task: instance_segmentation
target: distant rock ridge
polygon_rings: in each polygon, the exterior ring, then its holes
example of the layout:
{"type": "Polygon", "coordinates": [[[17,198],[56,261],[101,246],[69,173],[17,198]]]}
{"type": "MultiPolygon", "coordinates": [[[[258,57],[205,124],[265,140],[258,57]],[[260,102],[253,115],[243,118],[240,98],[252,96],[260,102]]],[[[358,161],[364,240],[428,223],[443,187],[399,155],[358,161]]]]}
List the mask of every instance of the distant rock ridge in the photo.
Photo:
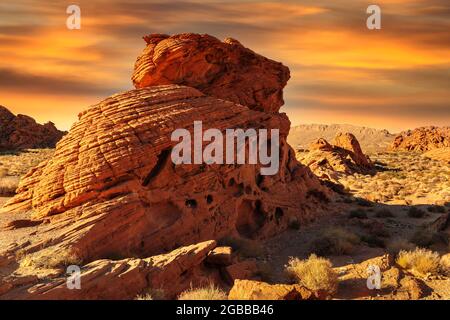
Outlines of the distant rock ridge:
{"type": "Polygon", "coordinates": [[[322,124],[302,124],[291,128],[290,133],[287,141],[295,148],[307,149],[310,144],[316,141],[320,138],[324,138],[328,141],[332,141],[339,132],[345,132],[352,133],[358,140],[365,152],[381,152],[386,150],[391,145],[395,135],[386,130],[358,126],[346,124],[332,124],[328,125],[322,124]]]}
{"type": "Polygon", "coordinates": [[[37,123],[33,118],[25,115],[15,115],[5,107],[0,105],[0,151],[39,148],[54,148],[56,144],[63,136],[67,132],[59,131],[51,121],[42,125],[37,123]]]}
{"type": "Polygon", "coordinates": [[[424,152],[432,150],[441,148],[450,147],[450,126],[444,127],[428,126],[405,131],[396,136],[391,146],[390,150],[398,150],[411,151],[424,152]]]}

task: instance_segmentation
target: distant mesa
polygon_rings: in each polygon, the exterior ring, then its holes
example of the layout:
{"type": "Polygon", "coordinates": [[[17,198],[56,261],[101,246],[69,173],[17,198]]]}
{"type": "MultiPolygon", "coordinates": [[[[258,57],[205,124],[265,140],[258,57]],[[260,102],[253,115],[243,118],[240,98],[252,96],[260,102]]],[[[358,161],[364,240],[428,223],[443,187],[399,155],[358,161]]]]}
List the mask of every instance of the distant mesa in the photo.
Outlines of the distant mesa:
{"type": "Polygon", "coordinates": [[[450,127],[444,127],[428,126],[405,131],[396,136],[391,146],[391,150],[398,150],[409,151],[424,152],[436,149],[450,147],[450,127]]]}
{"type": "Polygon", "coordinates": [[[66,133],[57,129],[53,123],[49,122],[43,125],[39,124],[32,118],[28,116],[20,114],[16,116],[5,107],[0,105],[0,151],[39,148],[54,148],[56,144],[66,133]]]}

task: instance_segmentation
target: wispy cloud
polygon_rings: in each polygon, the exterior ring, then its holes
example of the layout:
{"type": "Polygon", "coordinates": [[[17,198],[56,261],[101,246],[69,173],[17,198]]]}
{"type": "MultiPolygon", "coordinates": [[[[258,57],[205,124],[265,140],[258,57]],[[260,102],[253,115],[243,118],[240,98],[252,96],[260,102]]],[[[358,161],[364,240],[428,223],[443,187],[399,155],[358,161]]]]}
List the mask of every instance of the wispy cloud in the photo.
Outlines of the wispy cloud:
{"type": "Polygon", "coordinates": [[[63,128],[68,128],[78,112],[112,92],[129,89],[131,85],[130,77],[135,59],[145,45],[141,38],[145,34],[157,32],[170,34],[184,32],[208,33],[222,39],[229,36],[239,39],[243,44],[264,55],[282,62],[291,68],[292,77],[285,92],[286,110],[293,123],[326,121],[358,123],[397,130],[429,123],[450,124],[449,92],[450,48],[450,5],[447,0],[377,0],[382,9],[382,31],[368,31],[365,26],[367,0],[346,0],[336,1],[314,0],[264,1],[187,0],[183,1],[115,0],[78,0],[82,10],[82,30],[70,31],[65,28],[67,1],[18,0],[0,4],[0,96],[12,110],[41,118],[44,114],[63,128]],[[56,108],[62,96],[67,103],[67,108],[56,108]]]}

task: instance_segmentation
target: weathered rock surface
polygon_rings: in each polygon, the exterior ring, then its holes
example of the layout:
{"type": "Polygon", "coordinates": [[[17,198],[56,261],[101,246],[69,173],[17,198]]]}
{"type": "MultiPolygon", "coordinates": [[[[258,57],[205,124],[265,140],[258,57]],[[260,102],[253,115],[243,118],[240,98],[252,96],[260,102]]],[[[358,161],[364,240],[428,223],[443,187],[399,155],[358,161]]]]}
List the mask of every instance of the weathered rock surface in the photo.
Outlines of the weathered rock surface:
{"type": "Polygon", "coordinates": [[[31,210],[31,219],[50,221],[38,231],[39,237],[29,239],[39,241],[29,248],[45,242],[46,246],[71,247],[87,261],[103,258],[112,252],[125,257],[133,255],[146,256],[171,250],[179,246],[230,235],[255,239],[272,235],[288,226],[289,217],[296,216],[301,222],[316,218],[317,210],[308,209],[305,195],[308,190],[323,188],[311,172],[296,161],[293,150],[285,143],[290,121],[283,115],[254,111],[240,105],[206,96],[192,88],[170,85],[134,90],[113,96],[81,113],[79,120],[57,146],[53,158],[34,169],[22,179],[15,197],[6,204],[5,210],[31,210]],[[174,128],[185,128],[192,132],[194,119],[202,121],[204,128],[280,128],[280,170],[275,176],[260,176],[260,165],[173,165],[170,156],[171,149],[176,143],[169,139],[174,128]]]}
{"type": "MultiPolygon", "coordinates": [[[[331,194],[310,170],[295,159],[295,151],[285,142],[291,125],[287,115],[277,112],[282,103],[281,93],[289,75],[288,68],[253,53],[232,39],[222,43],[213,37],[188,34],[170,37],[154,35],[146,38],[148,46],[136,64],[134,79],[138,89],[114,95],[80,113],[78,120],[58,144],[52,158],[31,170],[20,182],[16,196],[7,202],[1,213],[9,218],[0,235],[0,272],[22,268],[27,260],[41,266],[70,262],[73,257],[102,274],[104,270],[111,281],[119,281],[118,288],[129,282],[132,289],[144,284],[146,261],[136,258],[122,260],[119,264],[102,260],[114,257],[149,257],[202,241],[227,237],[258,239],[266,238],[286,229],[292,219],[305,223],[327,212],[322,199],[308,197],[308,191],[314,190],[327,197],[331,194]],[[279,129],[279,170],[273,175],[261,176],[262,164],[174,164],[171,158],[172,148],[179,143],[171,140],[174,129],[184,129],[194,136],[194,121],[201,121],[205,130],[215,128],[224,133],[226,129],[279,129]],[[38,262],[47,256],[48,262],[38,262]]],[[[97,292],[104,284],[96,283],[86,298],[104,297],[97,292]]],[[[156,277],[162,286],[166,281],[177,291],[180,278],[176,283],[162,276],[156,277]]],[[[51,289],[46,287],[33,292],[44,294],[51,289]]],[[[110,290],[105,289],[109,297],[118,298],[110,290]]]]}
{"type": "Polygon", "coordinates": [[[6,108],[0,105],[0,150],[13,150],[37,148],[54,148],[56,144],[61,138],[66,133],[58,130],[53,123],[49,122],[43,125],[39,124],[32,118],[28,116],[19,114],[17,116],[12,113],[6,108]]]}
{"type": "Polygon", "coordinates": [[[410,130],[400,133],[395,139],[390,149],[393,150],[399,150],[414,151],[423,152],[427,151],[446,147],[450,147],[450,127],[436,127],[433,126],[429,127],[423,127],[412,130],[410,130]]]}
{"type": "Polygon", "coordinates": [[[11,275],[0,280],[0,300],[23,299],[43,299],[47,300],[62,299],[78,300],[111,299],[132,299],[149,289],[155,289],[162,290],[166,299],[174,299],[179,292],[187,289],[191,286],[201,285],[205,279],[210,279],[215,271],[204,266],[203,262],[207,255],[217,244],[214,240],[179,248],[169,253],[142,259],[132,258],[116,261],[104,259],[95,261],[83,266],[80,279],[80,289],[68,289],[67,284],[68,276],[61,274],[50,279],[40,279],[36,276],[24,275],[11,275]]]}
{"type": "Polygon", "coordinates": [[[207,95],[230,101],[247,106],[252,109],[261,110],[268,112],[277,112],[284,103],[282,91],[290,76],[289,69],[280,63],[268,59],[244,47],[236,40],[228,38],[223,42],[209,35],[189,34],[183,34],[171,36],[158,34],[152,34],[144,38],[148,45],[137,59],[132,80],[137,89],[154,85],[173,84],[185,85],[196,88],[207,95]]]}
{"type": "Polygon", "coordinates": [[[347,175],[355,173],[369,173],[373,170],[373,165],[368,157],[363,153],[357,140],[353,134],[347,133],[338,133],[335,138],[334,145],[332,145],[322,138],[310,144],[309,148],[309,152],[305,154],[297,153],[297,157],[302,163],[306,165],[319,177],[323,179],[338,182],[339,177],[343,175],[347,175]]]}
{"type": "Polygon", "coordinates": [[[296,284],[295,285],[279,284],[272,285],[264,282],[249,280],[236,280],[229,294],[228,299],[231,300],[315,300],[316,298],[312,292],[303,286],[296,284]]]}

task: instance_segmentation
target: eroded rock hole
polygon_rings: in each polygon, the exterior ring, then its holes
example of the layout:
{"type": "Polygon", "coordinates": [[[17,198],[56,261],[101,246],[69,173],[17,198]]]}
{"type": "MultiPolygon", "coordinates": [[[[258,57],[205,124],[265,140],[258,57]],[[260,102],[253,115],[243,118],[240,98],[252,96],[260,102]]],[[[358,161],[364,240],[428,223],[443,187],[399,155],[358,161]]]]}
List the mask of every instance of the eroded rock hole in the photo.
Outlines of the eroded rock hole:
{"type": "Polygon", "coordinates": [[[244,200],[238,208],[238,216],[236,222],[236,228],[239,234],[244,237],[249,238],[255,238],[258,232],[264,224],[266,220],[266,216],[261,207],[261,201],[258,200],[255,202],[248,200],[244,200]]]}
{"type": "Polygon", "coordinates": [[[207,204],[211,204],[213,202],[213,198],[212,195],[207,195],[206,199],[207,203],[207,204]]]}
{"type": "Polygon", "coordinates": [[[186,207],[195,209],[196,207],[197,209],[197,201],[194,199],[189,199],[185,201],[185,203],[186,207]]]}
{"type": "Polygon", "coordinates": [[[277,207],[275,211],[275,218],[277,223],[281,223],[280,222],[284,214],[284,211],[279,207],[277,207]]]}

